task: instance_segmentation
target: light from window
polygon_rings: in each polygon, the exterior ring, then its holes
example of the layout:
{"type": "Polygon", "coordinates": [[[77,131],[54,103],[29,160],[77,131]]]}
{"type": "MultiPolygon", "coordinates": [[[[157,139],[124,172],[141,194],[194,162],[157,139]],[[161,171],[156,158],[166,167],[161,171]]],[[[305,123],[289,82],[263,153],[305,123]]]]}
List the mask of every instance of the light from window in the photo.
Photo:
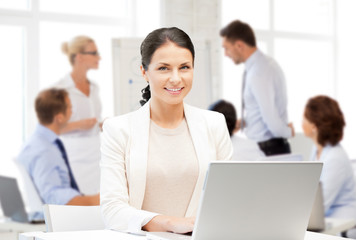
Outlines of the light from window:
{"type": "Polygon", "coordinates": [[[232,21],[238,19],[242,21],[247,22],[251,27],[255,29],[266,30],[270,28],[270,15],[269,17],[270,10],[269,1],[267,0],[222,0],[222,16],[221,14],[222,22],[222,27],[228,24],[232,21]]]}
{"type": "Polygon", "coordinates": [[[160,27],[160,0],[137,0],[136,5],[137,9],[136,14],[137,12],[135,21],[137,22],[136,36],[140,36],[144,37],[145,36],[152,31],[160,27]]]}
{"type": "Polygon", "coordinates": [[[356,47],[355,43],[356,41],[356,32],[353,26],[356,21],[356,15],[353,13],[356,8],[356,0],[344,0],[342,1],[337,1],[338,18],[337,25],[338,40],[337,43],[338,54],[337,59],[339,59],[337,77],[337,94],[339,103],[345,117],[346,127],[344,132],[343,145],[352,159],[356,159],[356,150],[355,146],[356,138],[356,113],[355,109],[356,97],[355,91],[356,87],[355,61],[356,47]]]}
{"type": "Polygon", "coordinates": [[[302,0],[294,1],[278,0],[274,0],[274,4],[275,8],[274,15],[275,30],[279,31],[294,32],[304,33],[319,34],[332,34],[333,25],[332,0],[302,0]]]}
{"type": "Polygon", "coordinates": [[[29,10],[30,6],[30,4],[31,0],[1,0],[0,3],[0,9],[18,10],[29,10]]]}
{"type": "Polygon", "coordinates": [[[55,0],[40,0],[40,11],[52,12],[59,13],[72,14],[89,15],[94,16],[111,17],[116,18],[120,17],[125,18],[130,11],[128,11],[128,0],[99,0],[101,1],[93,0],[59,0],[61,1],[55,0]]]}
{"type": "Polygon", "coordinates": [[[2,66],[0,73],[0,78],[3,86],[0,90],[0,107],[2,114],[0,129],[1,135],[0,139],[1,153],[0,175],[12,176],[16,175],[15,168],[12,160],[18,155],[22,144],[23,136],[24,117],[23,114],[24,89],[23,85],[24,81],[24,31],[22,27],[19,27],[0,25],[0,32],[7,33],[2,35],[0,47],[0,66],[2,66]]]}

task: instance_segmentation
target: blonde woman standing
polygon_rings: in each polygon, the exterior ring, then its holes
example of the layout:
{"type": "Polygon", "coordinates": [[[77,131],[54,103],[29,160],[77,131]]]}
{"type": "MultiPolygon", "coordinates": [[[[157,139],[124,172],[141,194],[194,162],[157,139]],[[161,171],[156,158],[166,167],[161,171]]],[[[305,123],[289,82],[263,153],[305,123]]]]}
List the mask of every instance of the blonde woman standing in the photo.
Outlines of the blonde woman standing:
{"type": "Polygon", "coordinates": [[[99,90],[97,84],[88,79],[87,74],[90,69],[98,69],[100,57],[97,47],[94,40],[86,36],[77,36],[70,41],[62,43],[62,50],[67,56],[72,67],[72,71],[66,75],[54,86],[67,89],[73,107],[72,108],[73,113],[68,124],[61,132],[61,138],[62,138],[68,153],[70,163],[81,192],[85,194],[94,194],[99,192],[99,188],[100,172],[99,168],[100,150],[101,108],[101,102],[99,96],[99,90]]]}

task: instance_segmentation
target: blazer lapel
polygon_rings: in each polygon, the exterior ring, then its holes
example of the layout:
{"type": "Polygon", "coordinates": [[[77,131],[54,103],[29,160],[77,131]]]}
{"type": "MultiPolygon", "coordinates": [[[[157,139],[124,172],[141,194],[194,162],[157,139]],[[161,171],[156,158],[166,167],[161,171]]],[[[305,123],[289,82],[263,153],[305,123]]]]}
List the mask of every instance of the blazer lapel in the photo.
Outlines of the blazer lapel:
{"type": "Polygon", "coordinates": [[[184,110],[185,116],[192,139],[196,153],[199,165],[199,173],[195,188],[189,205],[186,213],[186,217],[195,216],[197,212],[201,193],[203,186],[206,174],[210,160],[209,152],[206,148],[209,144],[209,137],[206,130],[206,126],[204,118],[202,118],[200,114],[198,115],[190,105],[184,104],[184,110]]]}
{"type": "Polygon", "coordinates": [[[147,167],[148,153],[149,129],[150,119],[150,112],[149,101],[141,108],[132,115],[132,119],[129,120],[132,121],[130,132],[131,130],[132,141],[131,139],[130,162],[130,179],[129,186],[130,202],[135,208],[141,209],[144,197],[145,192],[147,167]]]}

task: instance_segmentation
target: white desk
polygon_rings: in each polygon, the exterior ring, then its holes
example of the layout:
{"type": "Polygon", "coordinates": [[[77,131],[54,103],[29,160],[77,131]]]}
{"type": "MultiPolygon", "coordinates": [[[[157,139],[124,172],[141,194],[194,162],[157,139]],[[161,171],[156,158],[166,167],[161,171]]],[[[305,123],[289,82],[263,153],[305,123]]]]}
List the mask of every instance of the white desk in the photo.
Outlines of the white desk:
{"type": "Polygon", "coordinates": [[[0,239],[13,240],[19,239],[18,238],[19,233],[27,232],[32,231],[45,231],[46,229],[45,224],[31,224],[15,222],[3,219],[1,219],[0,222],[0,239]]]}
{"type": "MultiPolygon", "coordinates": [[[[45,233],[41,232],[35,233],[30,233],[20,234],[19,240],[60,240],[64,239],[69,240],[95,240],[99,239],[112,240],[143,240],[147,238],[144,236],[139,236],[122,233],[114,231],[106,230],[92,230],[90,231],[83,231],[61,232],[57,232],[45,233]]],[[[340,237],[323,234],[311,232],[306,232],[304,240],[339,240],[346,239],[340,237]]]]}
{"type": "Polygon", "coordinates": [[[346,231],[355,227],[356,223],[354,219],[339,219],[331,218],[327,218],[325,219],[326,229],[323,231],[322,232],[323,234],[336,235],[340,234],[342,232],[346,231]]]}

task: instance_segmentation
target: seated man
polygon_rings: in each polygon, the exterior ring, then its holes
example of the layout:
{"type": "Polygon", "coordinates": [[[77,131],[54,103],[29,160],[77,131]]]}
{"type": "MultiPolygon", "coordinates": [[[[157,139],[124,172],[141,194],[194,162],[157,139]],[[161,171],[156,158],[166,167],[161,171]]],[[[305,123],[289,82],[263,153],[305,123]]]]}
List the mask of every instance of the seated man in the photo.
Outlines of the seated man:
{"type": "Polygon", "coordinates": [[[18,157],[18,162],[23,165],[31,177],[44,204],[73,205],[99,205],[99,194],[88,196],[82,196],[72,173],[64,147],[58,136],[62,128],[65,127],[72,113],[71,107],[71,103],[66,90],[51,88],[40,92],[35,101],[35,110],[40,123],[31,137],[27,141],[18,157]]]}
{"type": "Polygon", "coordinates": [[[236,133],[239,131],[239,125],[237,119],[237,115],[236,110],[232,103],[228,102],[224,100],[218,100],[209,107],[209,110],[215,111],[224,114],[226,122],[229,132],[233,146],[233,153],[232,160],[239,161],[256,161],[262,157],[266,155],[261,151],[256,142],[247,138],[241,134],[236,133]]]}

